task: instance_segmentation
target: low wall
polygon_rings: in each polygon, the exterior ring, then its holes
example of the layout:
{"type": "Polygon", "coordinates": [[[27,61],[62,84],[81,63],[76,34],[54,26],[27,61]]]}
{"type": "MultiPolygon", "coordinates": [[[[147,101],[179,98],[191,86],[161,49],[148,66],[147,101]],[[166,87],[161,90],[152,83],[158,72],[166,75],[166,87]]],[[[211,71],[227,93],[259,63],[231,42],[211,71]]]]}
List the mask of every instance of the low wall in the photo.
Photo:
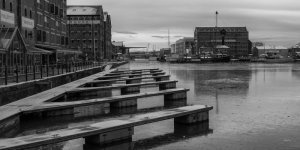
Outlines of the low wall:
{"type": "MultiPolygon", "coordinates": [[[[49,77],[42,79],[31,81],[15,84],[8,85],[6,86],[0,87],[0,106],[6,105],[7,104],[18,100],[50,89],[70,82],[86,77],[99,72],[103,71],[106,66],[106,65],[102,66],[101,66],[88,69],[74,72],[55,76],[49,77]]],[[[112,68],[115,68],[122,65],[128,63],[126,62],[118,62],[116,63],[112,63],[112,68]]]]}

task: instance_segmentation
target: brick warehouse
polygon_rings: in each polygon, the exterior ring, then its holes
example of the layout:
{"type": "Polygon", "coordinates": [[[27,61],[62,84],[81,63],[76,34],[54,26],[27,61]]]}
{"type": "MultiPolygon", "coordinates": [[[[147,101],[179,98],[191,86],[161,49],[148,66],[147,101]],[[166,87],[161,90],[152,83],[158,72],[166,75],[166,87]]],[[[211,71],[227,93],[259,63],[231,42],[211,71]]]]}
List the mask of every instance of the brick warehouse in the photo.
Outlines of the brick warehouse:
{"type": "Polygon", "coordinates": [[[66,27],[67,23],[66,14],[66,0],[1,0],[0,6],[1,12],[0,22],[1,36],[0,52],[1,56],[1,65],[5,64],[10,66],[17,65],[43,64],[50,63],[56,63],[59,59],[63,59],[66,61],[68,55],[72,55],[72,57],[80,52],[68,49],[68,40],[66,27]]]}
{"type": "Polygon", "coordinates": [[[80,51],[73,49],[69,49],[69,42],[67,26],[67,22],[66,9],[67,9],[66,0],[36,0],[36,18],[35,24],[36,32],[36,46],[44,49],[54,51],[56,56],[56,61],[67,61],[76,54],[80,54],[80,51]]]}
{"type": "Polygon", "coordinates": [[[105,40],[104,51],[104,58],[107,59],[112,59],[113,57],[112,48],[113,50],[112,43],[112,33],[111,16],[106,12],[104,12],[104,36],[105,40]]]}
{"type": "Polygon", "coordinates": [[[70,41],[70,47],[74,49],[81,49],[83,53],[82,57],[86,60],[97,60],[110,59],[112,54],[111,53],[111,21],[109,13],[104,13],[102,6],[68,6],[67,12],[68,22],[68,26],[70,41]]]}
{"type": "Polygon", "coordinates": [[[218,45],[222,45],[222,36],[220,32],[223,28],[226,32],[226,34],[224,38],[225,40],[225,45],[229,47],[228,51],[227,49],[228,54],[232,57],[236,57],[237,58],[243,56],[248,56],[251,52],[251,45],[249,39],[249,34],[246,27],[196,27],[194,35],[195,40],[196,44],[196,51],[201,54],[202,53],[202,49],[203,47],[208,48],[213,48],[217,46],[218,45]]]}

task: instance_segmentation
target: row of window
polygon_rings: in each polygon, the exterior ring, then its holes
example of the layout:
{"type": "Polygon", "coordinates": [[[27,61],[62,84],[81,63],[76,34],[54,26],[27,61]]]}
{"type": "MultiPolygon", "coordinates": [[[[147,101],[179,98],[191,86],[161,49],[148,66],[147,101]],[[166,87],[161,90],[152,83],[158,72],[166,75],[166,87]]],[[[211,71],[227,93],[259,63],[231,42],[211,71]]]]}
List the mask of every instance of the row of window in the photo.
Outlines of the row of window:
{"type": "Polygon", "coordinates": [[[61,18],[65,17],[66,12],[64,10],[66,4],[64,3],[66,2],[60,3],[62,2],[58,3],[51,3],[48,1],[41,0],[37,0],[38,8],[42,10],[44,10],[50,13],[51,14],[61,18]]]}
{"type": "MultiPolygon", "coordinates": [[[[78,35],[83,36],[92,36],[92,32],[88,31],[82,32],[82,33],[74,31],[71,31],[70,36],[74,36],[78,35]]],[[[94,32],[94,36],[98,36],[98,32],[94,32]]]]}
{"type": "Polygon", "coordinates": [[[89,30],[93,27],[94,30],[99,30],[100,28],[103,29],[103,27],[99,24],[94,24],[93,26],[90,24],[68,24],[68,26],[69,26],[71,30],[89,30]]]}
{"type": "Polygon", "coordinates": [[[92,20],[101,20],[101,17],[99,16],[72,16],[67,19],[69,20],[89,20],[87,21],[92,20]]]}
{"type": "Polygon", "coordinates": [[[55,20],[50,18],[50,17],[39,14],[37,14],[37,20],[36,20],[38,24],[45,27],[52,28],[56,30],[66,32],[67,28],[66,30],[66,24],[65,24],[60,21],[55,20]]]}
{"type": "MultiPolygon", "coordinates": [[[[92,39],[86,40],[82,40],[83,41],[81,42],[81,40],[74,40],[72,38],[71,42],[72,44],[77,42],[77,43],[92,43],[93,40],[92,39]]],[[[98,40],[94,40],[96,44],[97,42],[98,44],[98,40]]]]}
{"type": "Polygon", "coordinates": [[[48,33],[46,31],[38,30],[37,31],[36,35],[37,41],[42,42],[47,42],[57,44],[64,45],[68,45],[68,37],[62,36],[57,35],[48,33]]]}

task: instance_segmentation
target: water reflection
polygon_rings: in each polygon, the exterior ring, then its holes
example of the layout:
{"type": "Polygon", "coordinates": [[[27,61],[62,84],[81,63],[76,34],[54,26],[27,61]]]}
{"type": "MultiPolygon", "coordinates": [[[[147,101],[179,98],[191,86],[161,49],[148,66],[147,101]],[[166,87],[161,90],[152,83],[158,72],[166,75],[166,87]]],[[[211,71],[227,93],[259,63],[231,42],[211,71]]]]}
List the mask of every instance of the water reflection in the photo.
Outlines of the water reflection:
{"type": "Polygon", "coordinates": [[[248,94],[249,84],[252,75],[252,71],[250,70],[174,70],[171,74],[175,74],[178,79],[186,81],[186,80],[193,81],[194,83],[194,91],[196,96],[205,95],[209,95],[214,96],[217,90],[218,94],[227,95],[238,95],[245,96],[248,94]]]}
{"type": "Polygon", "coordinates": [[[161,135],[154,137],[142,140],[135,142],[134,147],[136,149],[149,149],[157,147],[164,145],[166,145],[170,143],[174,143],[189,139],[195,137],[207,136],[208,134],[212,134],[213,132],[213,130],[209,128],[209,123],[207,122],[203,122],[205,123],[200,123],[188,125],[179,124],[175,123],[174,126],[174,132],[169,134],[161,135]]]}

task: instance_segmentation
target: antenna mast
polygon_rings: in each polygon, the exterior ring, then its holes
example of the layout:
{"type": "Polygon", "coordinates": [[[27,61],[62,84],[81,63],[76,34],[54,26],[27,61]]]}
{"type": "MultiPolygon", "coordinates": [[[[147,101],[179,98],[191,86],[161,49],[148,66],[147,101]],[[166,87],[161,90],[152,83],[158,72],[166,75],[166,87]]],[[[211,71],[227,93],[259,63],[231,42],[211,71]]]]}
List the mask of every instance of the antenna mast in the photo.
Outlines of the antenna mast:
{"type": "Polygon", "coordinates": [[[170,48],[170,29],[168,29],[168,48],[170,48]]]}

